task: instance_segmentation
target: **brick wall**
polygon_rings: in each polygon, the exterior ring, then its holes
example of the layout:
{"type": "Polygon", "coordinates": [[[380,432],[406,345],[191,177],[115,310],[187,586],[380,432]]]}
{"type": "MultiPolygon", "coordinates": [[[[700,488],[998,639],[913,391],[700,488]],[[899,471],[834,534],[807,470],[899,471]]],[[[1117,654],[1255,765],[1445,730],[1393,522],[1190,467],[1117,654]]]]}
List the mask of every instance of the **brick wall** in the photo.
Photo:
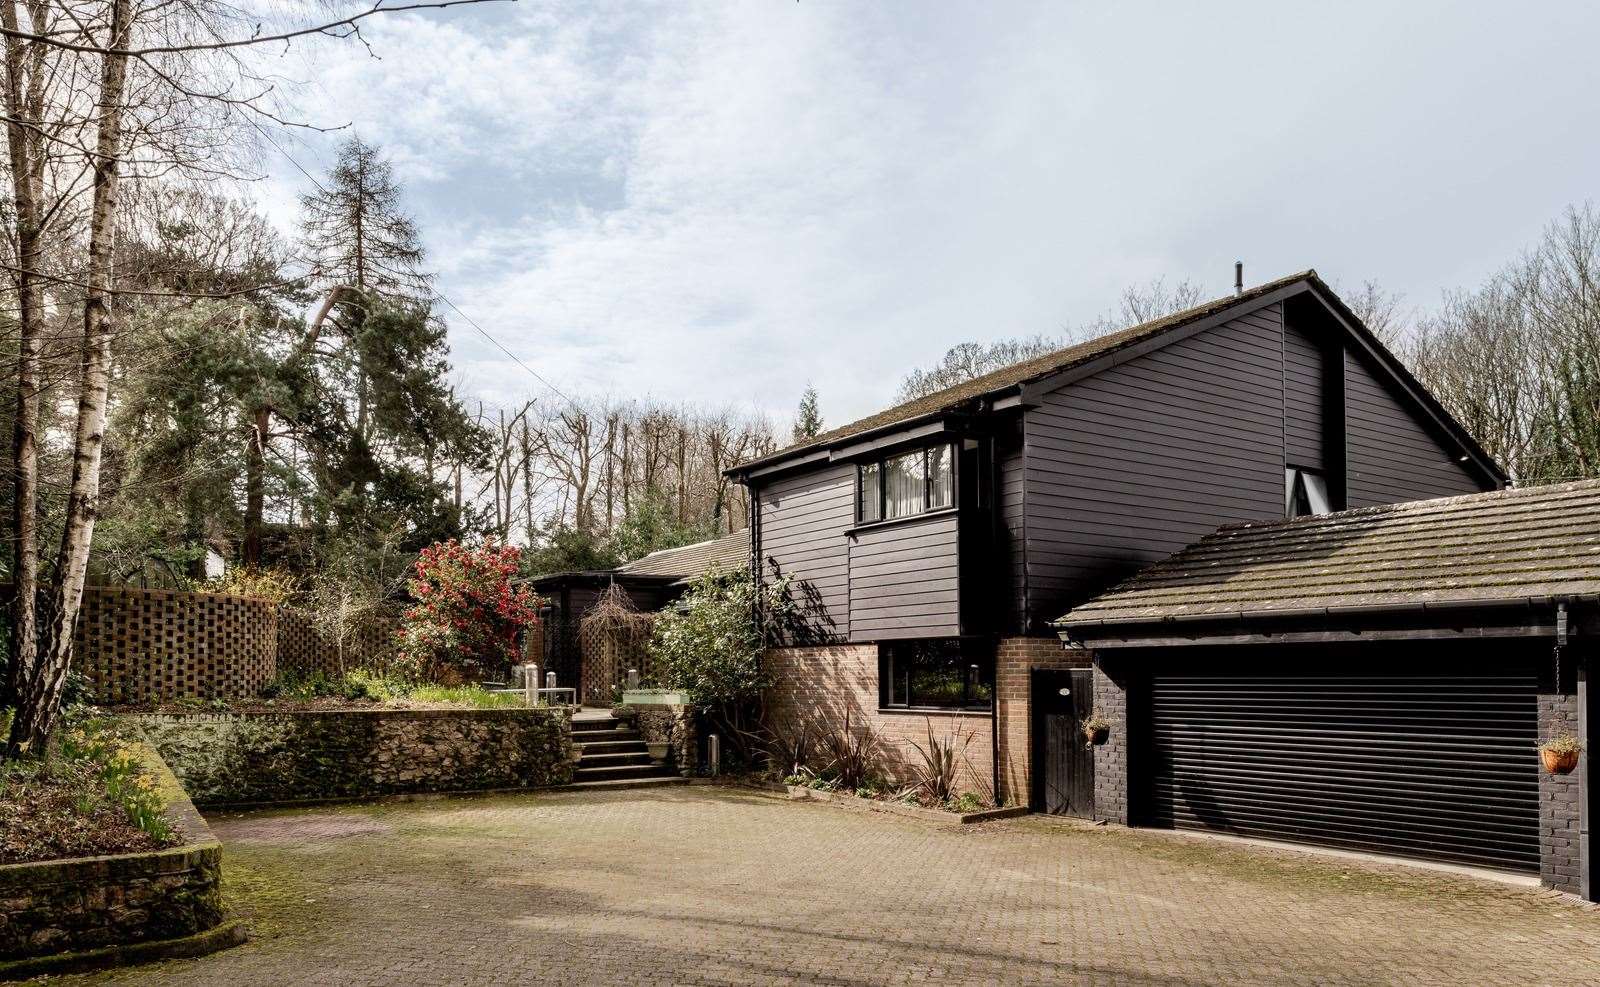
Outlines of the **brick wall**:
{"type": "Polygon", "coordinates": [[[394,636],[399,622],[392,618],[373,617],[363,621],[346,635],[342,653],[333,634],[318,627],[312,615],[283,606],[278,613],[276,642],[278,670],[308,674],[319,671],[331,676],[350,669],[382,666],[394,653],[394,636]]]}
{"type": "Polygon", "coordinates": [[[881,712],[879,706],[877,645],[835,645],[768,649],[766,663],[776,682],[765,699],[770,722],[790,730],[803,719],[835,728],[841,728],[848,712],[852,729],[875,729],[883,739],[884,756],[882,770],[891,780],[910,781],[913,765],[921,762],[912,742],[925,746],[930,722],[936,738],[959,734],[966,738],[963,777],[959,789],[993,798],[993,719],[989,714],[906,712],[881,712]]]}
{"type": "Polygon", "coordinates": [[[1088,652],[1066,650],[1058,638],[1002,638],[998,644],[996,666],[997,706],[999,724],[1001,804],[1026,805],[1030,801],[1032,768],[1031,703],[1030,693],[1031,673],[1034,669],[1058,669],[1088,667],[1088,652]]]}
{"type": "Polygon", "coordinates": [[[1097,658],[1094,667],[1094,707],[1096,713],[1110,723],[1109,740],[1094,749],[1095,781],[1095,818],[1126,825],[1129,820],[1127,675],[1113,663],[1108,665],[1103,658],[1097,658]]]}
{"type": "MultiPolygon", "coordinates": [[[[1539,770],[1540,819],[1540,876],[1543,885],[1579,895],[1582,891],[1580,840],[1580,780],[1585,772],[1581,762],[1579,768],[1568,775],[1560,776],[1539,770]]],[[[1542,685],[1538,701],[1539,735],[1542,741],[1561,734],[1579,735],[1579,717],[1575,673],[1578,659],[1573,649],[1567,649],[1560,662],[1562,680],[1556,684],[1552,677],[1542,685]]]]}
{"type": "Polygon", "coordinates": [[[86,587],[75,635],[75,667],[89,679],[97,701],[109,703],[137,702],[165,698],[210,698],[255,694],[275,677],[278,626],[277,605],[266,601],[227,595],[113,587],[86,587]]]}
{"type": "MultiPolygon", "coordinates": [[[[114,586],[87,586],[74,636],[74,669],[86,676],[97,702],[117,704],[188,698],[212,699],[255,695],[282,671],[337,673],[341,652],[306,614],[263,600],[232,595],[114,586]]],[[[375,619],[365,623],[345,641],[343,661],[346,668],[380,665],[393,653],[394,619],[375,619]]]]}

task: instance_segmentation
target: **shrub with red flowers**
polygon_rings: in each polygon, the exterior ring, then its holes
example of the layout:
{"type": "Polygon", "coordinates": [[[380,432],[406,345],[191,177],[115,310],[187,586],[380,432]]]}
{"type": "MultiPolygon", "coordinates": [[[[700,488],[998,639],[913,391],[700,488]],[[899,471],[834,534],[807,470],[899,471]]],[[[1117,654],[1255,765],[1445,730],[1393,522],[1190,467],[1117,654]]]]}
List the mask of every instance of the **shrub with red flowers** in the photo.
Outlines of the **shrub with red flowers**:
{"type": "Polygon", "coordinates": [[[521,554],[519,548],[489,544],[475,549],[452,541],[435,544],[421,552],[408,588],[415,603],[405,612],[398,634],[398,650],[404,671],[415,678],[438,682],[473,681],[502,676],[519,659],[518,640],[520,632],[538,622],[538,597],[525,587],[513,585],[521,554]]]}

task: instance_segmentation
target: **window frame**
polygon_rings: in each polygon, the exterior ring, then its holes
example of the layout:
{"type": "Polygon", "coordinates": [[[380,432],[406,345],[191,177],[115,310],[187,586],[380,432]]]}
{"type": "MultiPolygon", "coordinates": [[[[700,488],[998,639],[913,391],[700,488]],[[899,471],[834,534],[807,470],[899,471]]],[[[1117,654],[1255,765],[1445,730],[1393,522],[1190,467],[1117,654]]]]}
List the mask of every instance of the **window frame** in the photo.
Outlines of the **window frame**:
{"type": "Polygon", "coordinates": [[[1306,467],[1285,465],[1285,517],[1289,519],[1318,516],[1334,512],[1327,476],[1322,471],[1306,467]],[[1306,503],[1308,510],[1304,513],[1296,513],[1297,492],[1305,492],[1306,503]],[[1316,480],[1318,489],[1313,487],[1309,480],[1316,480]]]}
{"type": "Polygon", "coordinates": [[[951,637],[878,642],[878,708],[883,713],[934,713],[950,715],[993,715],[996,701],[997,649],[993,640],[967,637],[951,637]],[[963,668],[962,685],[963,702],[959,705],[915,704],[911,703],[909,668],[903,676],[896,672],[897,658],[895,651],[902,648],[934,647],[942,644],[953,647],[959,656],[958,665],[963,668]],[[987,684],[988,698],[976,702],[971,698],[975,688],[982,689],[985,685],[984,665],[988,666],[987,684]],[[905,702],[894,702],[898,681],[904,681],[905,702]],[[974,668],[978,671],[975,676],[964,673],[974,668]]]}
{"type": "Polygon", "coordinates": [[[855,475],[854,518],[857,526],[905,521],[936,513],[958,509],[960,495],[959,470],[961,446],[956,439],[948,440],[920,447],[882,454],[874,458],[856,462],[855,475]],[[888,513],[888,463],[910,455],[920,455],[922,460],[922,505],[920,510],[891,517],[888,513]],[[948,465],[947,502],[934,507],[935,476],[932,469],[934,452],[946,449],[948,465]],[[876,490],[876,512],[869,517],[863,508],[867,501],[865,483],[869,468],[874,471],[876,490]]]}

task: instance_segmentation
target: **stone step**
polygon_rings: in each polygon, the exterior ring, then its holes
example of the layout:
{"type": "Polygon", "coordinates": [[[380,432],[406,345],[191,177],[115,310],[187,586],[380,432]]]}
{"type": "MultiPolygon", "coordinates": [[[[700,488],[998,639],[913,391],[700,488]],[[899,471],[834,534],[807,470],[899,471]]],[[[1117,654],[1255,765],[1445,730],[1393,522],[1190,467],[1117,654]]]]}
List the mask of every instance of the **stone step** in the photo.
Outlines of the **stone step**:
{"type": "Polygon", "coordinates": [[[621,779],[576,781],[562,788],[552,791],[583,790],[614,790],[637,789],[686,785],[692,780],[678,775],[621,779]]]}
{"type": "Polygon", "coordinates": [[[593,720],[573,720],[573,733],[589,733],[598,729],[617,729],[621,726],[626,726],[627,720],[619,720],[615,717],[598,717],[593,720]]]}
{"type": "Polygon", "coordinates": [[[634,764],[598,767],[587,767],[580,764],[574,772],[574,781],[595,781],[677,776],[677,772],[669,767],[650,764],[634,764]]]}
{"type": "Polygon", "coordinates": [[[629,765],[648,765],[653,763],[648,752],[644,750],[598,753],[591,753],[585,749],[578,764],[579,769],[629,765]]]}
{"type": "Polygon", "coordinates": [[[609,740],[597,741],[574,741],[582,755],[616,753],[632,753],[646,750],[644,743],[637,739],[629,739],[609,740]]]}
{"type": "Polygon", "coordinates": [[[605,742],[641,742],[641,734],[635,730],[610,730],[608,731],[574,731],[573,736],[573,743],[581,745],[605,742]]]}

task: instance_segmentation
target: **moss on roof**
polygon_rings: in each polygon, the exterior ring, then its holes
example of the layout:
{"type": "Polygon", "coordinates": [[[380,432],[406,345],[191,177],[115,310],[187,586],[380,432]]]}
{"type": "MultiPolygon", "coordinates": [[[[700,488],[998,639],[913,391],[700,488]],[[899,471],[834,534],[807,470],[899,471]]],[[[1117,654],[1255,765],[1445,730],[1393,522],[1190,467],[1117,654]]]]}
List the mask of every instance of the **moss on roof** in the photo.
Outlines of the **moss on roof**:
{"type": "Polygon", "coordinates": [[[1066,630],[1172,620],[1251,618],[1324,611],[1427,605],[1444,606],[1553,598],[1600,597],[1600,479],[1374,507],[1291,520],[1228,525],[1064,615],[1054,624],[1066,630]]]}

